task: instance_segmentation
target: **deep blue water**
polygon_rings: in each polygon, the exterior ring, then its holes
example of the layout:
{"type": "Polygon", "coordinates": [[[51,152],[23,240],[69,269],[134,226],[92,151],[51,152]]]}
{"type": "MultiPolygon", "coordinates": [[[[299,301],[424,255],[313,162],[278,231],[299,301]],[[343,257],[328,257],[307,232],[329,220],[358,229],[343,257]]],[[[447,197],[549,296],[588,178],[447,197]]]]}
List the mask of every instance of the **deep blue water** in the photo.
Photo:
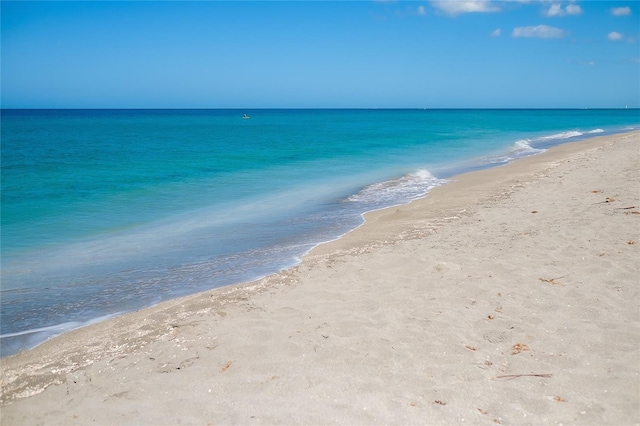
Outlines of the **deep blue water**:
{"type": "Polygon", "coordinates": [[[38,343],[55,334],[107,316],[144,307],[174,297],[253,279],[292,265],[311,247],[345,233],[362,223],[362,212],[415,200],[456,173],[504,163],[563,142],[640,128],[639,110],[131,110],[2,110],[1,134],[2,194],[2,271],[0,317],[2,356],[38,343]]]}

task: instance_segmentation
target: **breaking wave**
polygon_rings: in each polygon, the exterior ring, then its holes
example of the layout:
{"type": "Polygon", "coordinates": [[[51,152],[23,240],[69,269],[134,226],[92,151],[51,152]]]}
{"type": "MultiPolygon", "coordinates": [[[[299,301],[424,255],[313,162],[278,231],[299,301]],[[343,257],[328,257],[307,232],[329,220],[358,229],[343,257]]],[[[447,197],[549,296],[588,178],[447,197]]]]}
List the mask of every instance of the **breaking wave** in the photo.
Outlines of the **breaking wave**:
{"type": "Polygon", "coordinates": [[[448,181],[437,178],[426,169],[422,169],[413,173],[405,175],[397,179],[389,180],[372,184],[365,187],[357,193],[348,197],[347,202],[364,204],[367,208],[375,208],[406,203],[425,195],[434,188],[442,185],[448,181]]]}

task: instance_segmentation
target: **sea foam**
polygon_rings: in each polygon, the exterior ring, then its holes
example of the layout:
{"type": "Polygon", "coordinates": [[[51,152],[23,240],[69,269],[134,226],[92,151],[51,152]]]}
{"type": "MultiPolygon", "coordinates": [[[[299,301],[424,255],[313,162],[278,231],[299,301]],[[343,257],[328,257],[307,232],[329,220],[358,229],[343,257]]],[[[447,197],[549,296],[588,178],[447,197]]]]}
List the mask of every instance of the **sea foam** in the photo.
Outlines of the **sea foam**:
{"type": "Polygon", "coordinates": [[[578,131],[573,130],[575,131],[568,131],[541,137],[540,139],[544,140],[555,139],[567,139],[576,137],[581,136],[585,133],[578,131]]]}
{"type": "Polygon", "coordinates": [[[516,158],[523,156],[531,155],[543,152],[545,150],[541,149],[534,148],[530,145],[531,143],[531,139],[525,139],[517,141],[513,144],[510,150],[510,154],[515,156],[516,158]]]}
{"type": "Polygon", "coordinates": [[[422,169],[415,172],[405,175],[397,179],[389,180],[372,184],[365,187],[357,193],[346,198],[348,202],[359,203],[370,205],[384,205],[405,203],[423,196],[436,187],[442,185],[448,181],[437,178],[428,170],[422,169]]]}

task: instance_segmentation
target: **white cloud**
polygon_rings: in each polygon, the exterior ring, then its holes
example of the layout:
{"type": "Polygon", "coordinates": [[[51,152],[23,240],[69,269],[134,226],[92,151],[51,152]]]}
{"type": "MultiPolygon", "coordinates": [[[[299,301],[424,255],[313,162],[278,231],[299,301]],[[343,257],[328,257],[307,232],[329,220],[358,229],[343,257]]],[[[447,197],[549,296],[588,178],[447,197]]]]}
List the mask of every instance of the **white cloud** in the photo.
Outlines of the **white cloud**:
{"type": "Polygon", "coordinates": [[[608,37],[609,40],[615,41],[619,40],[623,38],[623,35],[619,33],[614,31],[615,32],[610,32],[607,37],[608,37]]]}
{"type": "Polygon", "coordinates": [[[426,13],[426,9],[423,5],[419,5],[417,9],[417,13],[420,15],[425,15],[426,13]]]}
{"type": "Polygon", "coordinates": [[[561,13],[562,13],[561,5],[559,4],[553,4],[546,13],[546,16],[553,17],[553,16],[557,16],[561,13]]]}
{"type": "Polygon", "coordinates": [[[455,1],[431,1],[432,6],[440,11],[453,16],[465,13],[477,13],[496,12],[500,11],[500,8],[488,0],[457,0],[455,1]]]}
{"type": "Polygon", "coordinates": [[[582,13],[582,9],[579,5],[571,4],[566,6],[565,10],[568,15],[579,15],[582,13]]]}
{"type": "Polygon", "coordinates": [[[565,36],[565,31],[559,28],[549,26],[545,25],[537,25],[539,26],[518,27],[513,30],[512,35],[513,37],[532,38],[561,38],[565,36]]]}
{"type": "Polygon", "coordinates": [[[631,10],[630,7],[615,7],[617,8],[612,8],[611,11],[612,15],[617,16],[627,16],[631,14],[631,10]]]}
{"type": "Polygon", "coordinates": [[[582,13],[582,9],[580,6],[573,4],[568,5],[563,9],[561,4],[552,4],[546,12],[545,15],[549,17],[559,16],[574,15],[579,15],[582,13]]]}
{"type": "Polygon", "coordinates": [[[493,37],[497,37],[501,36],[501,29],[499,28],[495,30],[491,33],[492,38],[493,37]]]}

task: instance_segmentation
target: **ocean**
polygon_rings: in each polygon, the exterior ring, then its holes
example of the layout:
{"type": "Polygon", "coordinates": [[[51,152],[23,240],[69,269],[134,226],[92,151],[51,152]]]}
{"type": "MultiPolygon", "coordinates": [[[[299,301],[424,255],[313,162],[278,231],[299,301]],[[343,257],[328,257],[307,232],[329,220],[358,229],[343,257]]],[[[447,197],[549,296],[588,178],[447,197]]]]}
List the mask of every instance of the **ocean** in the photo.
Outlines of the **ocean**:
{"type": "Polygon", "coordinates": [[[420,109],[316,110],[1,110],[1,232],[0,355],[6,356],[74,328],[180,296],[255,279],[294,265],[312,247],[340,236],[363,223],[363,213],[420,198],[458,173],[501,165],[523,156],[532,155],[558,144],[640,128],[640,110],[424,110],[420,109]]]}

